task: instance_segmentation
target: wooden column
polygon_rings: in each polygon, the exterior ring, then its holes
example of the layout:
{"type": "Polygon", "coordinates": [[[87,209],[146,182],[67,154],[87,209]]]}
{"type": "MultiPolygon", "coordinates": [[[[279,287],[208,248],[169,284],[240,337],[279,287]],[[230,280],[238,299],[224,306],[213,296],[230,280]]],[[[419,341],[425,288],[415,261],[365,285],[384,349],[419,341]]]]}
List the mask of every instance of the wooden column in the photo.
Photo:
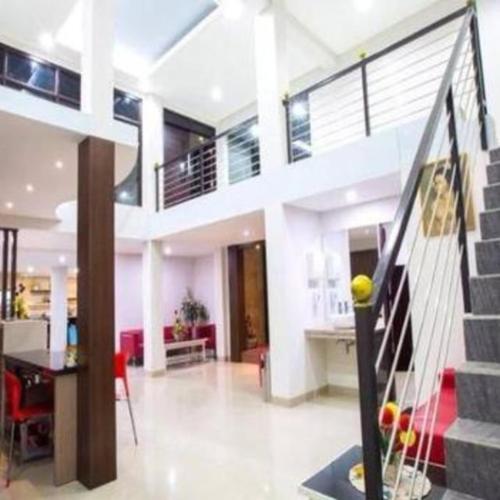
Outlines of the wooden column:
{"type": "Polygon", "coordinates": [[[78,439],[77,470],[78,480],[89,489],[98,487],[117,478],[116,448],[115,392],[113,367],[114,345],[114,155],[114,143],[89,136],[79,145],[78,159],[78,308],[79,351],[78,394],[78,439]]]}

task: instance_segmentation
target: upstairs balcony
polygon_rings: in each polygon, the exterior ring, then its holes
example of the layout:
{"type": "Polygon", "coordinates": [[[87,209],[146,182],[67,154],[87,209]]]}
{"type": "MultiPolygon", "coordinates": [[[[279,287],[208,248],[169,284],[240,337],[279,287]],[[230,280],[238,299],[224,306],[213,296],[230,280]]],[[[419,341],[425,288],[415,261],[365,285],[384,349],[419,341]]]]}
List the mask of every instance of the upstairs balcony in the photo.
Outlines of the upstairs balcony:
{"type": "MultiPolygon", "coordinates": [[[[467,8],[463,8],[371,54],[360,51],[357,62],[284,99],[288,149],[288,164],[310,168],[314,158],[326,155],[341,148],[349,151],[360,141],[370,138],[381,141],[385,133],[404,128],[417,142],[419,126],[429,114],[467,8]]],[[[156,209],[161,211],[261,175],[260,148],[260,135],[270,132],[260,129],[257,116],[237,126],[223,132],[210,139],[205,139],[172,161],[156,167],[156,209]]],[[[481,78],[479,72],[456,73],[463,83],[481,78]]],[[[393,161],[395,156],[388,153],[386,161],[393,161]]],[[[472,40],[475,46],[479,40],[472,40]]]]}

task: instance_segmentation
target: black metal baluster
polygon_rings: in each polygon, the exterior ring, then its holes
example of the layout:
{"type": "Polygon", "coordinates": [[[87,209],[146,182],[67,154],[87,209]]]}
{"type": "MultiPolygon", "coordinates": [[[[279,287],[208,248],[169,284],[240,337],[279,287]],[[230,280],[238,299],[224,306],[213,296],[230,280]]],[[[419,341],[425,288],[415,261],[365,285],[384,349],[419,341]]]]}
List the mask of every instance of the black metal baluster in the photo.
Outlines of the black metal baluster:
{"type": "Polygon", "coordinates": [[[478,110],[478,117],[481,129],[481,146],[484,151],[488,150],[488,138],[486,116],[487,118],[486,94],[485,90],[484,75],[480,41],[479,30],[477,15],[473,15],[471,19],[470,29],[471,35],[471,43],[473,55],[473,61],[475,77],[476,91],[478,110]]]}
{"type": "Polygon", "coordinates": [[[464,310],[467,314],[472,311],[470,285],[470,276],[468,256],[467,241],[466,216],[465,212],[464,193],[463,194],[464,185],[462,175],[463,174],[467,177],[467,171],[462,172],[461,167],[461,161],[458,143],[455,114],[453,92],[451,86],[446,99],[446,107],[449,117],[448,126],[448,130],[451,147],[451,158],[452,172],[455,171],[454,182],[454,187],[455,193],[458,198],[457,203],[457,216],[459,219],[458,244],[462,249],[461,272],[461,276],[464,304],[464,310]]]}
{"type": "Polygon", "coordinates": [[[364,114],[365,126],[365,133],[368,138],[371,134],[371,126],[370,119],[369,100],[368,83],[367,72],[367,64],[364,60],[365,54],[361,57],[363,58],[361,66],[362,87],[363,95],[364,114]]]}
{"type": "Polygon", "coordinates": [[[18,230],[14,229],[10,232],[12,233],[11,262],[11,270],[10,268],[11,275],[10,292],[11,296],[10,309],[10,317],[11,319],[15,318],[15,300],[17,284],[17,242],[18,230]]]}
{"type": "Polygon", "coordinates": [[[378,420],[377,384],[376,380],[374,330],[375,320],[371,303],[367,304],[355,304],[355,311],[356,345],[359,388],[364,469],[366,496],[366,500],[382,500],[383,496],[382,470],[380,440],[378,420]]]}
{"type": "Polygon", "coordinates": [[[2,265],[1,271],[2,275],[1,305],[1,319],[7,319],[7,308],[8,270],[9,236],[9,232],[6,228],[1,231],[3,236],[2,265]]]}

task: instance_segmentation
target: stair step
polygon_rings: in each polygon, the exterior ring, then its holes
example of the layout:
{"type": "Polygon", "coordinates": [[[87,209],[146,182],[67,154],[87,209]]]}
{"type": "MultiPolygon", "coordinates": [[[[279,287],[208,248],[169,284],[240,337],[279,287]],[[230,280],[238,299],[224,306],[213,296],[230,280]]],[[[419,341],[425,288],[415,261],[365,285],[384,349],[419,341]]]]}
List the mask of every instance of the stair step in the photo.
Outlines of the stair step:
{"type": "Polygon", "coordinates": [[[480,214],[480,223],[482,239],[487,240],[498,238],[500,238],[500,208],[495,210],[487,210],[481,213],[480,214]]]}
{"type": "Polygon", "coordinates": [[[500,364],[496,363],[490,363],[469,361],[456,370],[457,396],[457,401],[458,415],[460,418],[500,424],[500,364]]]}
{"type": "Polygon", "coordinates": [[[464,419],[457,419],[448,430],[445,435],[445,441],[447,477],[447,485],[452,490],[488,500],[498,500],[500,489],[500,438],[500,425],[472,420],[464,419]]]}
{"type": "Polygon", "coordinates": [[[500,274],[500,239],[491,239],[493,240],[480,241],[475,243],[477,268],[479,275],[494,274],[500,274]]]}
{"type": "Polygon", "coordinates": [[[488,316],[472,316],[465,316],[464,323],[464,331],[467,360],[472,361],[488,362],[493,363],[500,363],[500,316],[496,317],[488,316]]]}
{"type": "Polygon", "coordinates": [[[490,159],[492,162],[496,162],[500,161],[500,148],[495,148],[490,151],[490,159]]]}
{"type": "Polygon", "coordinates": [[[470,284],[472,308],[473,314],[484,315],[500,315],[500,275],[489,275],[473,277],[470,280],[470,284]]]}
{"type": "Polygon", "coordinates": [[[447,489],[449,490],[446,490],[442,498],[442,500],[481,500],[476,497],[467,494],[461,493],[451,490],[447,489]]]}
{"type": "Polygon", "coordinates": [[[500,208],[500,183],[496,183],[485,187],[484,190],[484,194],[485,206],[487,210],[492,210],[500,208]]]}
{"type": "Polygon", "coordinates": [[[489,164],[487,167],[487,176],[488,184],[493,185],[491,184],[499,183],[500,181],[500,161],[498,162],[489,164]]]}

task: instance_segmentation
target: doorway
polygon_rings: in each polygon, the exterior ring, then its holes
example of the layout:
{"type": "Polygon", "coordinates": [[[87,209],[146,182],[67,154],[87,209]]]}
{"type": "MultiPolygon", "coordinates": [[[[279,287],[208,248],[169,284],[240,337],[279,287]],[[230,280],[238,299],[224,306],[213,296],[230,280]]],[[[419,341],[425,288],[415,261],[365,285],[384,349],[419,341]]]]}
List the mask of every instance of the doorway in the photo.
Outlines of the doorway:
{"type": "Polygon", "coordinates": [[[265,249],[265,242],[260,241],[249,244],[232,246],[228,248],[228,261],[230,308],[230,358],[232,362],[259,363],[261,354],[267,351],[269,344],[268,309],[267,304],[267,279],[265,249]]]}

